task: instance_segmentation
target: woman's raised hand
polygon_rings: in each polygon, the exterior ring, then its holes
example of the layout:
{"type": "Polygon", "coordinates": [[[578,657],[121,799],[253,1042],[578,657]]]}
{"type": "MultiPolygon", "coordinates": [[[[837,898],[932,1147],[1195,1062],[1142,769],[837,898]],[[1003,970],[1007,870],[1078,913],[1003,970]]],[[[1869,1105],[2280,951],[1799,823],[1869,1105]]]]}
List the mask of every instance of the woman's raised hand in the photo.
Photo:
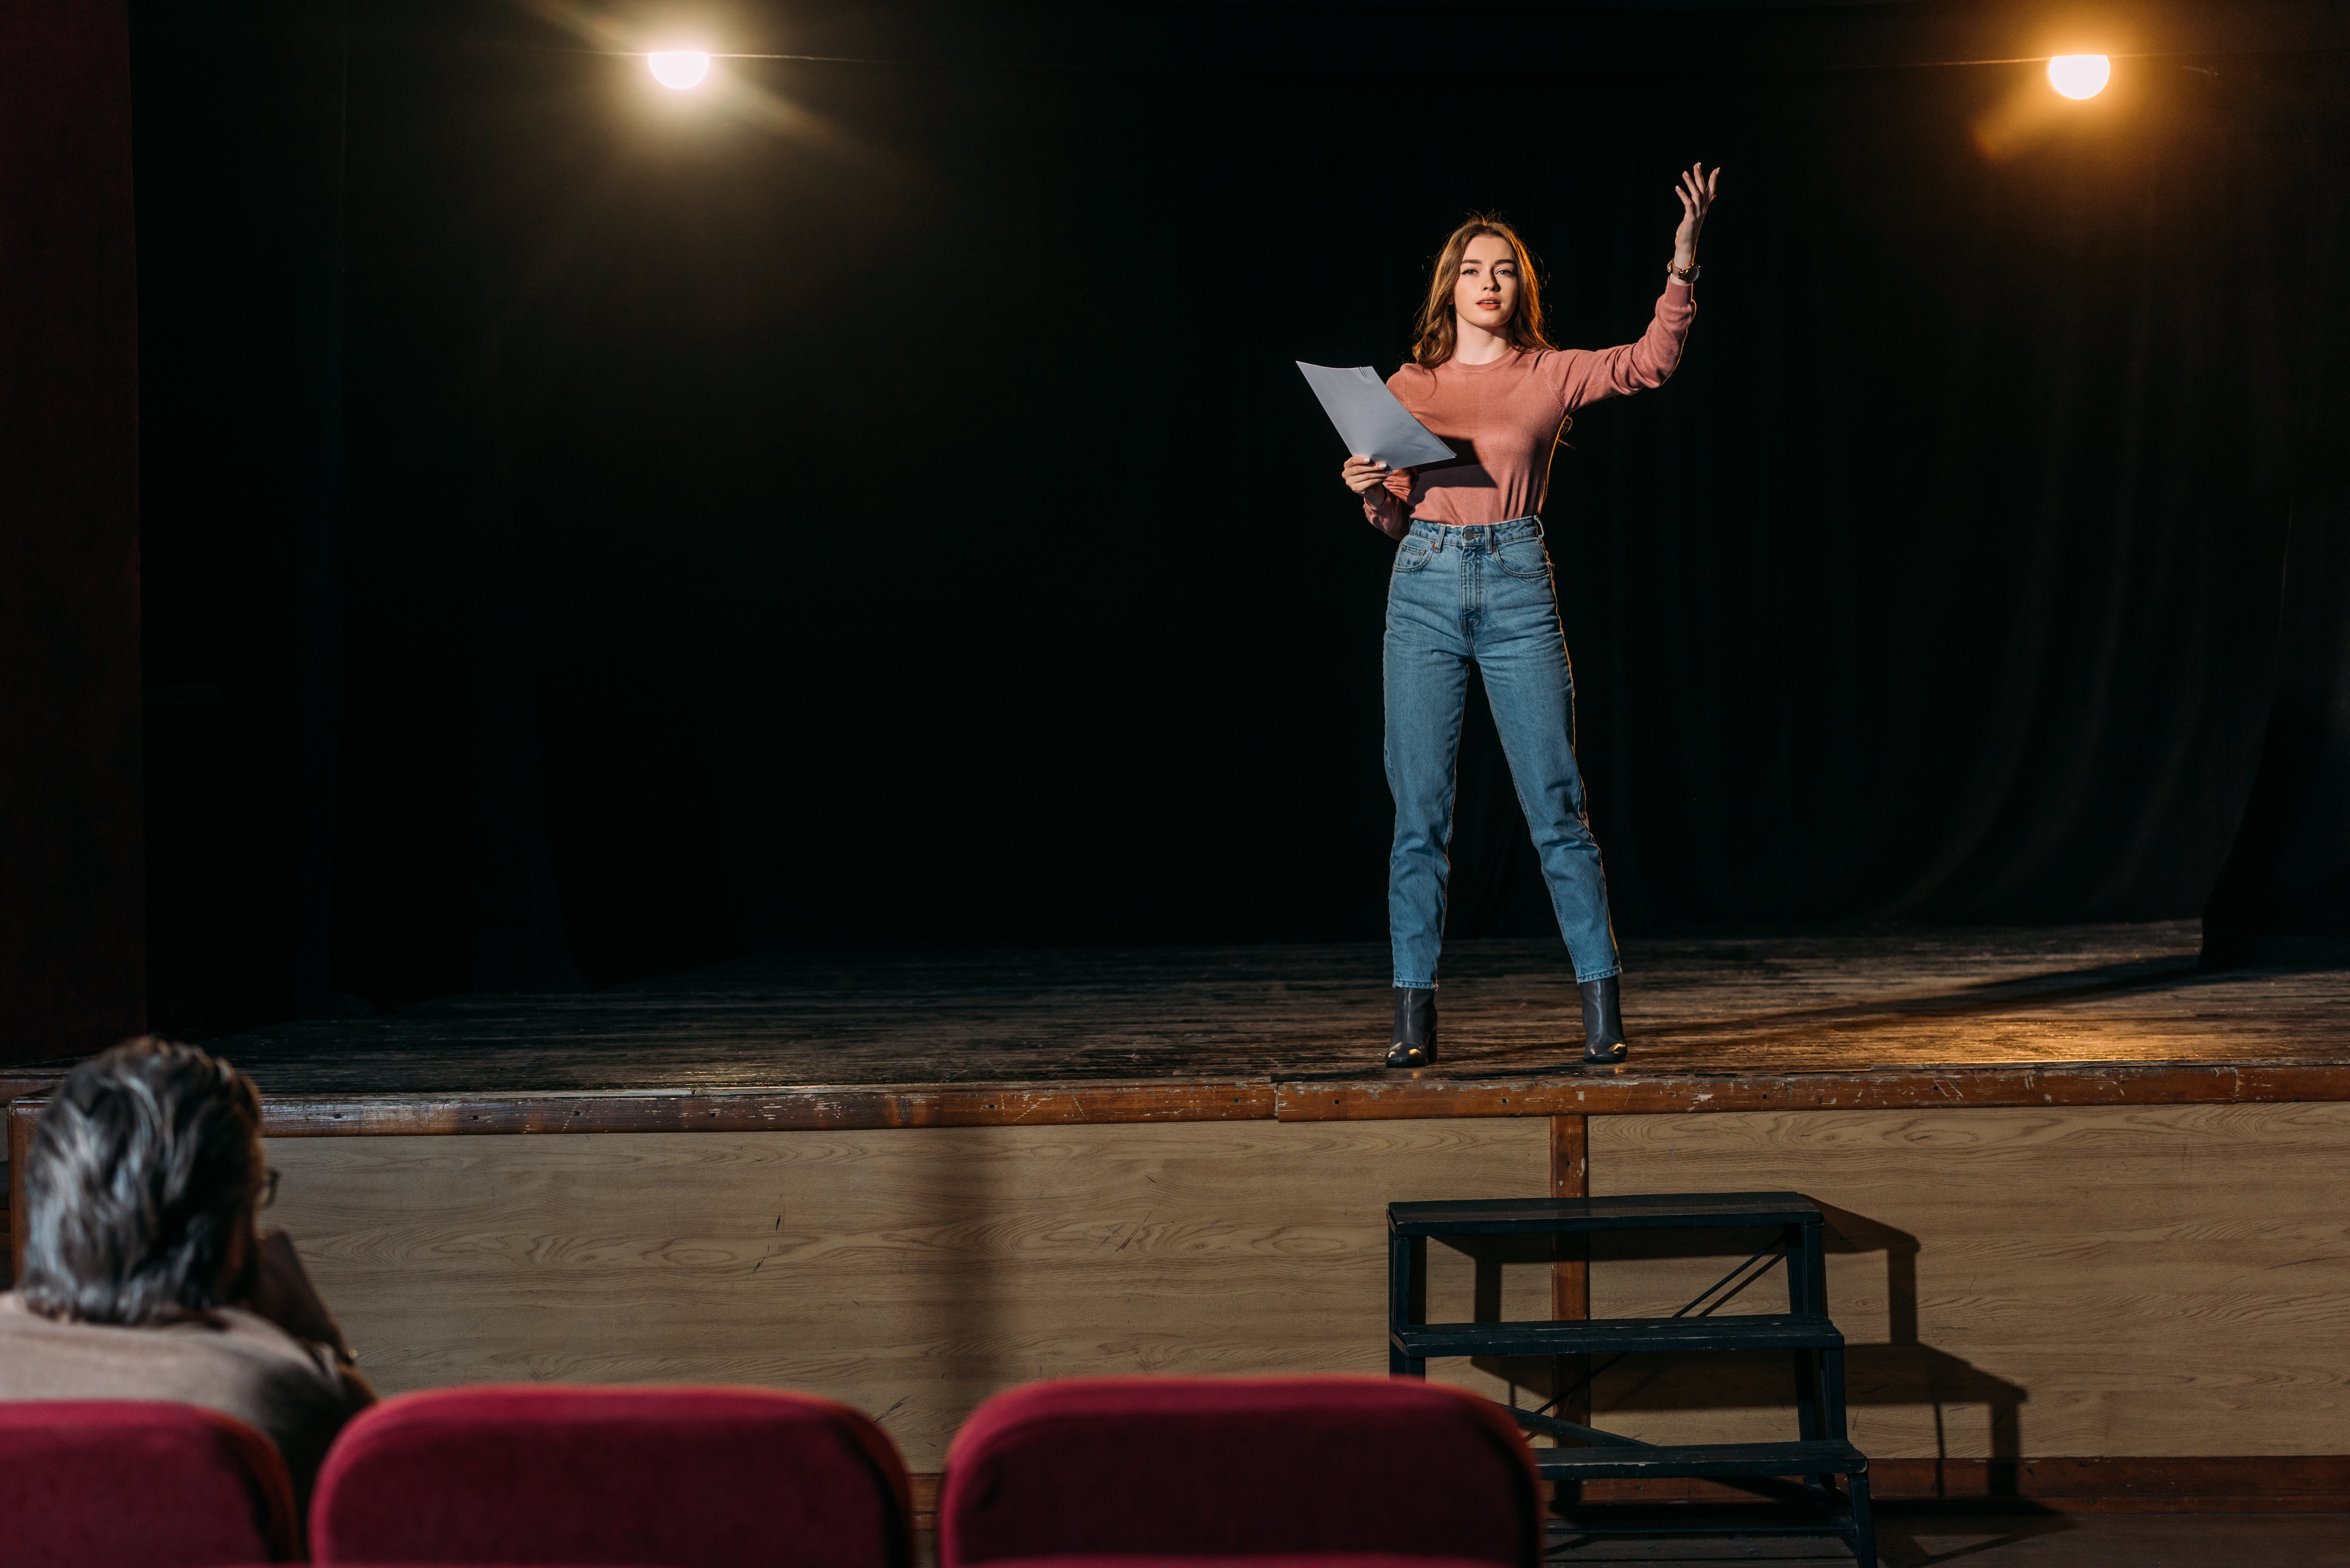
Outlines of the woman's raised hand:
{"type": "Polygon", "coordinates": [[[1700,161],[1681,175],[1676,192],[1685,212],[1675,234],[1674,267],[1684,271],[1695,265],[1696,244],[1708,211],[1718,192],[1719,168],[1709,173],[1700,161]]]}
{"type": "Polygon", "coordinates": [[[1350,456],[1342,467],[1342,482],[1355,493],[1367,497],[1370,492],[1383,484],[1390,472],[1388,465],[1367,457],[1350,456]]]}

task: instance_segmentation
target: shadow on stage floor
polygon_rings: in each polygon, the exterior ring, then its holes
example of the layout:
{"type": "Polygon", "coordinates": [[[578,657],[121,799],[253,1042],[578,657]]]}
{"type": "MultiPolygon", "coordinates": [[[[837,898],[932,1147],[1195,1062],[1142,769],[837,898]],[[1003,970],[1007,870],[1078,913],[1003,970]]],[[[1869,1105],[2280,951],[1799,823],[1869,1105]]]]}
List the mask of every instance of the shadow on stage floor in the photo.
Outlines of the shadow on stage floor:
{"type": "MultiPolygon", "coordinates": [[[[272,1095],[727,1092],[810,1086],[1378,1079],[1390,1008],[1385,948],[1356,944],[1232,948],[790,951],[603,992],[460,997],[374,1017],[290,1023],[217,1042],[272,1095]]],[[[1627,943],[1624,992],[1637,1070],[1648,1074],[1791,1074],[2049,1063],[2350,1062],[2350,970],[2199,971],[2197,925],[2181,923],[1671,940],[1627,943]]],[[[1578,1072],[1580,1019],[1572,970],[1555,942],[1489,940],[1454,943],[1442,982],[1444,1059],[1430,1078],[1477,1080],[1578,1072]]]]}

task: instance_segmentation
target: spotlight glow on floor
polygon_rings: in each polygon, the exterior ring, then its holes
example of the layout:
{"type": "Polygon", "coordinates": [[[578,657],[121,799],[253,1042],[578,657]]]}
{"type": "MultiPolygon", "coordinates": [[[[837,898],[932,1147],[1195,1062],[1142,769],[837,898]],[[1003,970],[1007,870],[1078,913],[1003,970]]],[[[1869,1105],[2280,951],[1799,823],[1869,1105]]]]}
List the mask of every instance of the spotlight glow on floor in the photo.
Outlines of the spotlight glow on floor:
{"type": "Polygon", "coordinates": [[[650,68],[657,80],[666,87],[680,90],[691,88],[702,81],[709,71],[710,57],[702,52],[656,52],[648,57],[650,68]]]}
{"type": "Polygon", "coordinates": [[[2070,99],[2085,99],[2102,91],[2109,81],[2111,71],[2110,58],[2103,55],[2073,55],[2051,57],[2047,68],[2050,83],[2057,92],[2070,99]]]}

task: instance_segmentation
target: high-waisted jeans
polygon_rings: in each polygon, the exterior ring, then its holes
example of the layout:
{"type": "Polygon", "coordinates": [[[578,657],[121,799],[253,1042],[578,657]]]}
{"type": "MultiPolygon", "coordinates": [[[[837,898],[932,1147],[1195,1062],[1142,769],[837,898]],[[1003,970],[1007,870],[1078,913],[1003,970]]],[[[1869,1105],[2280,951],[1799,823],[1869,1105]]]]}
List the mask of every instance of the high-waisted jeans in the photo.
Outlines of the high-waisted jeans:
{"type": "Polygon", "coordinates": [[[1609,917],[1600,851],[1588,827],[1584,790],[1573,748],[1574,708],[1572,676],[1541,522],[1530,516],[1493,525],[1454,527],[1414,520],[1394,559],[1385,637],[1386,772],[1397,810],[1389,874],[1389,914],[1396,987],[1434,987],[1442,938],[1458,756],[1469,669],[1478,667],[1578,981],[1595,981],[1621,972],[1609,917]]]}

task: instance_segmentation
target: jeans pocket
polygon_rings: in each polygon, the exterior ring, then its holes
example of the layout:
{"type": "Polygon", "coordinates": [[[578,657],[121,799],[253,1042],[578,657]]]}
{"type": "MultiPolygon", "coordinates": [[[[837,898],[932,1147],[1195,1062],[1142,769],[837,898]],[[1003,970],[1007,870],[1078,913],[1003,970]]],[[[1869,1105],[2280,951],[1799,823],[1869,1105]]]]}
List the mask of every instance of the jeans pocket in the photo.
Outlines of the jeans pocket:
{"type": "Polygon", "coordinates": [[[1513,541],[1496,551],[1496,558],[1503,571],[1513,576],[1527,580],[1547,580],[1551,574],[1551,566],[1544,543],[1540,537],[1513,541]]]}
{"type": "Polygon", "coordinates": [[[1426,566],[1433,553],[1426,543],[1416,539],[1407,539],[1399,548],[1392,569],[1397,575],[1419,571],[1426,566]]]}

